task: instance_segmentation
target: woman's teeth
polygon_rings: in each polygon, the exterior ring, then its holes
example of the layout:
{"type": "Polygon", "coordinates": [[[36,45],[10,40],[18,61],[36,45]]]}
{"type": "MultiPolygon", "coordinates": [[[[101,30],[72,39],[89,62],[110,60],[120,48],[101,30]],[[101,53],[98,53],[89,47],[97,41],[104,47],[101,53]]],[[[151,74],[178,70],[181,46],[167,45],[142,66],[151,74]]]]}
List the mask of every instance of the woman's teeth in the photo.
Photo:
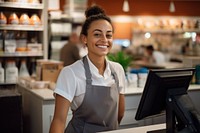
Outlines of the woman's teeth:
{"type": "Polygon", "coordinates": [[[107,48],[107,46],[98,45],[99,48],[107,48]]]}

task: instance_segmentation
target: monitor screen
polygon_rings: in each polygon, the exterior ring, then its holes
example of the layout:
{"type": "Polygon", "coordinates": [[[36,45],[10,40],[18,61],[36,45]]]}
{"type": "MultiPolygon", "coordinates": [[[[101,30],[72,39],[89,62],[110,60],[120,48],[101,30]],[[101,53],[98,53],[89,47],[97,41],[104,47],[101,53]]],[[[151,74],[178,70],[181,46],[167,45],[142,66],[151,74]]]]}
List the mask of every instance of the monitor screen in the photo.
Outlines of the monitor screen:
{"type": "Polygon", "coordinates": [[[146,82],[143,92],[135,118],[136,120],[140,120],[150,116],[153,116],[158,114],[163,113],[166,111],[166,103],[167,93],[172,90],[177,93],[179,94],[177,95],[182,95],[187,94],[187,90],[193,77],[195,70],[195,68],[181,68],[177,69],[161,69],[149,70],[148,76],[146,82]]]}

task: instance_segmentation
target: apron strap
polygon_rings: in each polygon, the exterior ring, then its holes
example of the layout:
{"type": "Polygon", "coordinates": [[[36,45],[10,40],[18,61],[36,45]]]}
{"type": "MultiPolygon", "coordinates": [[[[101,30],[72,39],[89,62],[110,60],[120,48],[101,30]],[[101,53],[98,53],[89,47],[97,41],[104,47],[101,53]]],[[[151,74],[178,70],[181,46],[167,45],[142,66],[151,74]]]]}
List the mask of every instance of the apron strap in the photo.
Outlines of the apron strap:
{"type": "Polygon", "coordinates": [[[110,62],[109,64],[111,71],[111,73],[113,76],[118,87],[119,87],[119,80],[117,75],[114,69],[111,64],[110,62]]]}
{"type": "Polygon", "coordinates": [[[83,62],[85,71],[86,79],[86,84],[88,85],[92,85],[92,81],[91,77],[92,77],[89,66],[88,61],[85,55],[83,58],[83,62]]]}

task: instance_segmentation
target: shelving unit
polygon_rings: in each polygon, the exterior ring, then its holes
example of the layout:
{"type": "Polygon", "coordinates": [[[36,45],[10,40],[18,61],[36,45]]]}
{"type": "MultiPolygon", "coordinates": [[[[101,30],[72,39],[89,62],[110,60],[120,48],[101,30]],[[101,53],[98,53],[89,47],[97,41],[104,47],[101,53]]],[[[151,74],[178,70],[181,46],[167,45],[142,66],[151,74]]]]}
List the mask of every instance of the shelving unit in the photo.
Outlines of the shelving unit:
{"type": "MultiPolygon", "coordinates": [[[[12,2],[0,2],[0,11],[4,13],[7,19],[7,24],[0,24],[0,32],[2,32],[4,36],[5,37],[6,32],[25,32],[27,35],[25,39],[27,40],[27,44],[31,42],[31,37],[34,35],[37,40],[37,44],[41,45],[42,49],[41,51],[30,51],[28,50],[24,51],[20,51],[10,52],[0,51],[0,59],[5,70],[6,66],[6,61],[10,59],[15,60],[16,64],[19,70],[21,60],[26,58],[27,63],[27,67],[30,68],[31,59],[34,58],[35,60],[38,59],[47,59],[48,53],[48,5],[48,1],[44,0],[39,0],[39,3],[32,3],[12,2]],[[15,24],[17,25],[12,24],[8,24],[8,21],[9,15],[14,12],[17,14],[18,18],[24,13],[25,13],[30,17],[34,14],[36,14],[40,19],[42,24],[40,25],[29,25],[15,24]]],[[[0,85],[1,87],[9,85],[16,85],[13,83],[1,83],[0,85]]],[[[2,40],[5,41],[5,38],[2,40]]],[[[5,42],[2,44],[5,45],[5,42]]]]}
{"type": "Polygon", "coordinates": [[[50,42],[51,46],[50,57],[48,58],[55,60],[59,60],[59,55],[60,49],[64,46],[62,45],[66,44],[72,31],[78,29],[76,28],[82,24],[82,22],[75,22],[73,17],[68,16],[70,15],[63,14],[59,16],[61,17],[57,17],[56,15],[56,18],[54,17],[49,18],[49,26],[51,30],[50,31],[50,42]]]}

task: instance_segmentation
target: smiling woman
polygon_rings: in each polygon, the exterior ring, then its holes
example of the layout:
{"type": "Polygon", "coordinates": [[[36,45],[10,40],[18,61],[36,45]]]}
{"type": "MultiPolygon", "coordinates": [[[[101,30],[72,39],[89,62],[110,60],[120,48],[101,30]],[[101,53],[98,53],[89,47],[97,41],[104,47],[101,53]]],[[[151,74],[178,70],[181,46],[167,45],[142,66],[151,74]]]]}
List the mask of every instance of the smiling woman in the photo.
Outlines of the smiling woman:
{"type": "Polygon", "coordinates": [[[119,63],[110,61],[106,59],[107,54],[109,53],[112,47],[113,41],[113,35],[114,31],[113,26],[109,17],[105,13],[103,9],[97,6],[93,6],[88,8],[85,13],[86,19],[82,27],[81,35],[81,39],[88,49],[88,55],[69,66],[64,67],[59,76],[57,82],[55,91],[56,97],[56,102],[55,111],[53,119],[51,126],[50,133],[63,133],[68,112],[70,106],[73,112],[73,116],[66,129],[65,128],[65,133],[94,133],[102,131],[114,130],[118,128],[118,124],[119,124],[124,114],[124,104],[125,82],[125,76],[123,68],[119,63]]]}

